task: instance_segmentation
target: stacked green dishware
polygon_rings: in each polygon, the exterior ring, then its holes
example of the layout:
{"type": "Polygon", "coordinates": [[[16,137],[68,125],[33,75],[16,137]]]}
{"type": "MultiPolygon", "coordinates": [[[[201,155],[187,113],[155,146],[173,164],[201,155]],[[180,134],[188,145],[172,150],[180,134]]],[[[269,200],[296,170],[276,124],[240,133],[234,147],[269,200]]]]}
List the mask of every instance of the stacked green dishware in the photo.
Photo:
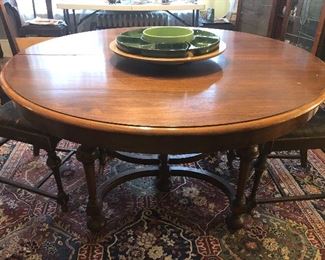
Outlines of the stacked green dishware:
{"type": "Polygon", "coordinates": [[[193,29],[185,27],[169,26],[165,26],[163,27],[153,27],[130,30],[119,35],[116,40],[117,47],[121,50],[128,53],[149,57],[166,58],[182,58],[202,55],[218,50],[220,39],[218,35],[208,31],[199,29],[193,29]]]}

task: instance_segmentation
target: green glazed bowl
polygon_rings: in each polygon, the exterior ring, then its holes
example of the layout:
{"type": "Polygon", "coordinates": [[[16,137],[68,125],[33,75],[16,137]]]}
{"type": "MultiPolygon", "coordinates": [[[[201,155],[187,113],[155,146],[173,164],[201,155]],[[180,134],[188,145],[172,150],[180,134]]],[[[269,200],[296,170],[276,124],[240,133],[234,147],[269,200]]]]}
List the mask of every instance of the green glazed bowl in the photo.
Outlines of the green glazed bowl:
{"type": "Polygon", "coordinates": [[[151,27],[144,30],[142,35],[142,39],[147,42],[152,43],[181,43],[190,42],[193,40],[194,36],[194,32],[192,29],[184,27],[170,26],[164,26],[162,27],[151,27]]]}

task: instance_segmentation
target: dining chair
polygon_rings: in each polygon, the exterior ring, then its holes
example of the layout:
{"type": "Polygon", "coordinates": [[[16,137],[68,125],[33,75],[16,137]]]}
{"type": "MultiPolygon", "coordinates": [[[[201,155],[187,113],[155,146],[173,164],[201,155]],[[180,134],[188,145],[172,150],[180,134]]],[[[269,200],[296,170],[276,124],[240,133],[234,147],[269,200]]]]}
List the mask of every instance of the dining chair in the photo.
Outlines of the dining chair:
{"type": "MultiPolygon", "coordinates": [[[[0,183],[8,184],[23,189],[54,199],[60,204],[63,211],[67,210],[68,195],[64,192],[60,174],[60,166],[68,160],[75,152],[75,150],[55,149],[60,140],[59,138],[49,135],[34,126],[22,117],[16,103],[12,101],[7,96],[7,100],[0,107],[0,145],[4,144],[9,140],[14,140],[34,145],[34,155],[38,155],[40,149],[44,149],[47,153],[47,165],[52,171],[45,176],[34,186],[31,186],[16,182],[4,177],[0,176],[0,183]],[[57,187],[57,195],[48,192],[40,189],[40,188],[53,174],[57,187]],[[65,157],[61,160],[55,151],[65,152],[65,157]]],[[[19,50],[17,43],[11,31],[11,25],[8,21],[8,17],[6,11],[3,1],[1,1],[0,10],[0,18],[12,50],[13,54],[17,54],[19,50]]]]}
{"type": "MultiPolygon", "coordinates": [[[[57,20],[57,24],[40,24],[22,23],[21,17],[19,11],[18,6],[15,0],[5,0],[4,3],[8,16],[8,19],[12,19],[14,26],[13,31],[15,36],[22,37],[36,36],[41,37],[56,37],[66,35],[68,34],[68,28],[66,24],[63,20],[57,20]]],[[[53,19],[52,0],[46,0],[46,4],[47,16],[48,19],[53,19]]],[[[37,17],[34,0],[32,2],[34,11],[35,19],[37,17]]]]}
{"type": "Polygon", "coordinates": [[[298,150],[298,155],[294,155],[273,154],[267,156],[270,158],[278,158],[299,159],[302,167],[306,168],[308,164],[308,149],[321,149],[325,150],[325,106],[320,106],[317,112],[313,118],[304,126],[289,134],[274,141],[272,145],[272,151],[279,151],[298,150]]]}
{"type": "MultiPolygon", "coordinates": [[[[308,162],[308,155],[307,151],[310,149],[321,149],[325,152],[325,103],[319,107],[317,112],[313,118],[303,126],[285,136],[281,137],[266,144],[262,144],[259,146],[260,154],[255,163],[254,183],[253,185],[251,198],[254,200],[256,195],[258,186],[261,178],[266,169],[267,158],[300,159],[301,165],[302,167],[307,168],[308,162]],[[291,154],[273,153],[271,152],[287,151],[291,151],[296,150],[298,154],[291,154]]],[[[295,196],[288,196],[272,171],[268,171],[269,174],[280,193],[281,197],[275,198],[267,198],[260,200],[260,203],[280,202],[291,201],[321,199],[325,199],[325,186],[321,193],[295,196]]],[[[233,151],[229,151],[227,155],[228,159],[228,166],[232,169],[232,162],[236,155],[235,155],[233,151]]]]}

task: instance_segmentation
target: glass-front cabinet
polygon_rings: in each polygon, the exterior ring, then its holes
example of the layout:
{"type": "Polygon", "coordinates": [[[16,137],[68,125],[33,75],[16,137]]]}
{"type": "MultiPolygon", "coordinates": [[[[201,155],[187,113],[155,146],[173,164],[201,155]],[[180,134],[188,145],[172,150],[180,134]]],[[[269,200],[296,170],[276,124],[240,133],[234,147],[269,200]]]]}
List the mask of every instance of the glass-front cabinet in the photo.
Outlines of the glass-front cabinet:
{"type": "Polygon", "coordinates": [[[297,46],[305,49],[309,51],[313,51],[312,50],[321,16],[322,9],[324,2],[323,0],[294,0],[290,1],[287,25],[287,27],[284,33],[284,40],[289,42],[297,46]]]}
{"type": "Polygon", "coordinates": [[[303,48],[324,59],[325,55],[324,38],[325,0],[239,0],[238,11],[238,29],[255,33],[254,32],[270,37],[283,40],[299,47],[303,48]],[[254,17],[254,24],[253,21],[247,31],[247,20],[252,19],[254,17]],[[258,16],[263,17],[259,21],[255,21],[258,16]],[[261,34],[261,27],[263,25],[263,29],[261,34]]]}

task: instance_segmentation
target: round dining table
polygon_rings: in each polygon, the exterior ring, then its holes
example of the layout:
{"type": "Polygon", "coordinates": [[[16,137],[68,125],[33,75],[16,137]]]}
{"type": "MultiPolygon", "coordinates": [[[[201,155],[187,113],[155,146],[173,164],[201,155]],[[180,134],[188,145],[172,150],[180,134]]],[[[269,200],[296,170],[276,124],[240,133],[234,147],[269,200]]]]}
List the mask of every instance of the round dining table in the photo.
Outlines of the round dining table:
{"type": "Polygon", "coordinates": [[[157,187],[164,191],[169,189],[171,176],[189,176],[211,182],[221,188],[229,197],[231,211],[227,221],[229,227],[235,229],[242,227],[242,216],[247,210],[247,201],[253,198],[246,198],[245,191],[252,168],[252,164],[258,153],[257,145],[271,141],[294,130],[312,118],[325,98],[325,65],[321,60],[304,50],[287,43],[268,38],[240,32],[213,30],[227,46],[223,54],[206,60],[173,65],[153,63],[120,57],[110,49],[110,45],[120,33],[128,30],[121,28],[87,32],[56,38],[30,47],[12,58],[1,72],[1,85],[9,97],[14,101],[24,117],[46,133],[81,144],[77,153],[77,159],[83,163],[89,195],[87,207],[88,225],[92,230],[99,230],[104,222],[101,204],[102,197],[113,188],[125,181],[144,176],[157,176],[157,187]],[[206,153],[235,149],[240,159],[238,179],[235,189],[214,173],[173,164],[172,157],[181,154],[206,153]],[[98,150],[118,151],[122,153],[158,154],[157,163],[129,172],[122,172],[97,188],[94,163],[98,156],[98,150]]]}

